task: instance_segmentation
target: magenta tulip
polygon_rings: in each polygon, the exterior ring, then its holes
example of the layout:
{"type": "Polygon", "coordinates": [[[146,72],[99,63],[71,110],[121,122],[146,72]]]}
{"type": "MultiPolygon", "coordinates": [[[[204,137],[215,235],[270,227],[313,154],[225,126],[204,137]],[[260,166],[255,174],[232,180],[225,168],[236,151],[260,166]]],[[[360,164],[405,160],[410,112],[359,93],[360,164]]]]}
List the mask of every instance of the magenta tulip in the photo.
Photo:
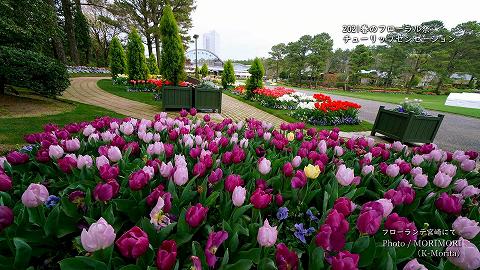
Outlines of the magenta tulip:
{"type": "Polygon", "coordinates": [[[12,181],[10,177],[4,173],[3,174],[0,170],[0,191],[4,192],[10,190],[12,187],[12,181]]]}
{"type": "Polygon", "coordinates": [[[0,232],[1,232],[6,228],[12,224],[14,220],[14,216],[13,212],[9,207],[5,206],[0,206],[0,232]]]}
{"type": "Polygon", "coordinates": [[[389,235],[394,241],[398,241],[408,243],[412,242],[417,240],[417,234],[413,233],[418,230],[417,229],[414,223],[409,221],[406,217],[401,217],[396,213],[391,213],[387,218],[384,225],[385,229],[395,231],[395,233],[389,235]]]}
{"type": "Polygon", "coordinates": [[[100,176],[103,180],[114,179],[115,179],[118,177],[120,170],[119,172],[119,168],[117,165],[111,166],[109,164],[105,164],[101,166],[99,170],[100,176]]]}
{"type": "Polygon", "coordinates": [[[210,233],[204,250],[206,258],[207,264],[210,267],[214,267],[217,261],[216,253],[221,244],[228,238],[228,232],[224,231],[221,231],[217,232],[212,232],[210,233]]]}
{"type": "Polygon", "coordinates": [[[129,180],[129,186],[131,190],[137,191],[143,189],[147,184],[149,180],[149,176],[146,172],[142,170],[138,170],[130,175],[129,180]]]}
{"type": "Polygon", "coordinates": [[[146,252],[149,246],[149,240],[147,234],[143,230],[136,226],[134,226],[129,230],[122,235],[115,243],[119,251],[125,258],[134,259],[138,258],[146,252]]]}
{"type": "Polygon", "coordinates": [[[277,245],[275,253],[275,261],[278,269],[281,270],[297,270],[298,268],[299,261],[297,253],[293,250],[289,250],[287,246],[283,243],[281,243],[277,245]]]}
{"type": "Polygon", "coordinates": [[[460,213],[462,209],[462,205],[459,198],[458,197],[453,195],[449,195],[445,192],[443,192],[440,196],[435,202],[435,204],[436,208],[446,213],[451,214],[458,214],[460,213]]]}
{"type": "Polygon", "coordinates": [[[98,183],[95,188],[93,192],[93,197],[94,195],[95,200],[105,202],[110,200],[118,194],[119,190],[119,185],[116,180],[112,179],[110,179],[104,183],[98,183]]]}
{"type": "Polygon", "coordinates": [[[225,189],[229,192],[233,192],[235,188],[235,187],[244,185],[244,183],[243,179],[241,179],[240,175],[237,175],[234,174],[227,176],[225,180],[225,189]]]}
{"type": "Polygon", "coordinates": [[[315,242],[317,246],[322,247],[324,250],[329,251],[340,251],[345,245],[345,235],[333,229],[327,224],[323,224],[315,238],[315,242]]]}
{"type": "Polygon", "coordinates": [[[156,261],[157,269],[162,270],[171,270],[175,266],[177,254],[177,246],[175,240],[164,240],[161,245],[157,253],[157,256],[156,261]]]}
{"type": "Polygon", "coordinates": [[[353,254],[348,251],[340,251],[336,256],[332,258],[332,270],[357,270],[360,257],[358,254],[353,254]]]}
{"type": "Polygon", "coordinates": [[[272,200],[272,195],[267,193],[262,189],[258,188],[260,189],[256,189],[250,198],[250,201],[256,209],[262,209],[266,208],[269,205],[272,200]]]}
{"type": "Polygon", "coordinates": [[[192,206],[187,210],[185,218],[187,223],[193,228],[198,227],[206,218],[208,212],[208,208],[199,203],[195,204],[197,205],[192,206]]]}

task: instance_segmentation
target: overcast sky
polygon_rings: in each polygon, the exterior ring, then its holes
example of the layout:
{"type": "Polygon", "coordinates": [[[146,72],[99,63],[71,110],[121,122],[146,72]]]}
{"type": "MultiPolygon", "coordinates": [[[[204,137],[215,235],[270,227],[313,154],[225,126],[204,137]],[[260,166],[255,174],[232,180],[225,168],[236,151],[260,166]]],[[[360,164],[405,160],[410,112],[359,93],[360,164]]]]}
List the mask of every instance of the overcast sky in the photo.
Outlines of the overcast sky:
{"type": "Polygon", "coordinates": [[[220,49],[219,54],[222,59],[248,59],[258,56],[263,57],[267,56],[271,46],[282,42],[287,43],[293,41],[306,34],[313,35],[323,32],[330,34],[334,41],[334,48],[343,48],[352,47],[351,43],[347,46],[343,41],[342,25],[348,24],[389,25],[400,26],[404,24],[418,25],[422,22],[437,19],[442,20],[448,28],[452,28],[459,23],[479,19],[480,0],[457,0],[453,1],[431,0],[398,0],[394,1],[382,0],[281,0],[197,0],[197,9],[192,13],[193,27],[190,32],[192,35],[196,33],[200,35],[198,48],[202,48],[202,34],[214,30],[220,35],[220,49]]]}

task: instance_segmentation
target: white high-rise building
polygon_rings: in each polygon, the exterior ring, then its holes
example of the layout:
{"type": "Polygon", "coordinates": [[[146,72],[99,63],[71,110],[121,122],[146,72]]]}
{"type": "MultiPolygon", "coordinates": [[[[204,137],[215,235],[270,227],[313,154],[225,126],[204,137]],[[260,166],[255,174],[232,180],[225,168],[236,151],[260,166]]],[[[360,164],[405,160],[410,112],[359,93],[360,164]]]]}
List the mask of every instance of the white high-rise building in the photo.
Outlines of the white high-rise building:
{"type": "Polygon", "coordinates": [[[220,37],[218,33],[215,31],[213,30],[209,32],[204,34],[203,35],[203,48],[214,53],[214,54],[219,55],[220,51],[220,37]]]}

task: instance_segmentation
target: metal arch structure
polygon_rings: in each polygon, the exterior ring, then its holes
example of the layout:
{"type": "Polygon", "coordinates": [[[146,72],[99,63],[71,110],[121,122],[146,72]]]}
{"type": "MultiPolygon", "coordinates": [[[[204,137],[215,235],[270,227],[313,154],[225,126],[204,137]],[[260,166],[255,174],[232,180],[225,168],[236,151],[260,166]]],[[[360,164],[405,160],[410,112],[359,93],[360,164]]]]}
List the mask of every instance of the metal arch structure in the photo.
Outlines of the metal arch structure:
{"type": "MultiPolygon", "coordinates": [[[[218,67],[223,67],[224,63],[220,58],[219,56],[212,52],[208,50],[204,49],[197,49],[198,58],[198,62],[197,64],[199,67],[204,64],[208,64],[209,68],[218,67]]],[[[187,64],[188,65],[195,66],[195,50],[190,50],[186,52],[187,64]]]]}

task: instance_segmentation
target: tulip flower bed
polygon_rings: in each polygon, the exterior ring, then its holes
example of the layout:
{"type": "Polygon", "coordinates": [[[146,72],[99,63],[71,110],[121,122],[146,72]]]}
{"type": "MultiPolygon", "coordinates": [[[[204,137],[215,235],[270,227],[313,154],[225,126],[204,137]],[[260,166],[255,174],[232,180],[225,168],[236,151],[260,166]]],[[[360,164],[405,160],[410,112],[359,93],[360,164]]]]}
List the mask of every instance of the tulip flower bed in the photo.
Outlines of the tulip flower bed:
{"type": "Polygon", "coordinates": [[[190,116],[185,110],[175,120],[162,113],[151,120],[100,118],[90,122],[74,123],[61,127],[51,124],[45,126],[43,132],[25,136],[29,146],[0,158],[0,262],[5,269],[108,269],[357,269],[455,269],[455,265],[463,269],[480,268],[479,201],[480,174],[475,169],[478,153],[474,151],[447,153],[431,144],[411,149],[398,142],[391,144],[376,144],[369,138],[341,139],[338,129],[328,130],[306,129],[304,123],[283,124],[275,131],[270,124],[251,119],[244,123],[227,119],[219,123],[211,122],[208,114],[199,120],[192,109],[190,116]]]}

